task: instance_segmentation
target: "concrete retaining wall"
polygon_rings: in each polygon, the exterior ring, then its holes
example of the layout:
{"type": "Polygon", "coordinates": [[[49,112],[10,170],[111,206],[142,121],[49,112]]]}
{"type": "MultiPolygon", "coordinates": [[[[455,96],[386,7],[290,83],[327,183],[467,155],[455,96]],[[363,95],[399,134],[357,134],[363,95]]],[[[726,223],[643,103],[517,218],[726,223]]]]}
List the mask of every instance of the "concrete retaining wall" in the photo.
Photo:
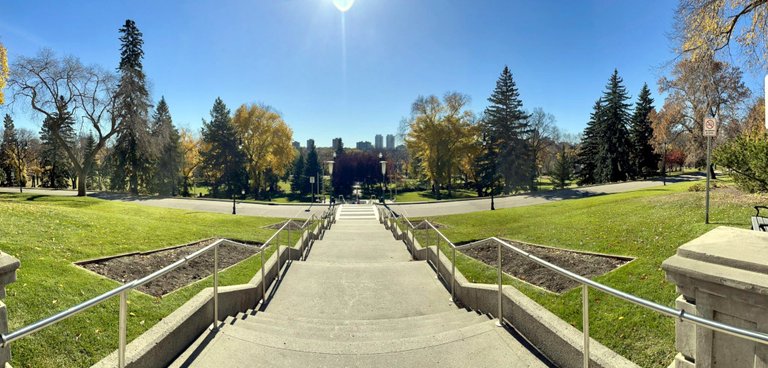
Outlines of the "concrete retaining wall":
{"type": "MultiPolygon", "coordinates": [[[[213,319],[213,288],[209,287],[200,292],[187,302],[127,345],[126,352],[126,366],[131,368],[166,367],[204,332],[212,327],[213,319]]],[[[260,270],[257,270],[255,275],[247,284],[219,287],[219,319],[223,320],[227,317],[255,308],[262,298],[262,287],[268,288],[277,277],[278,269],[278,258],[276,252],[265,261],[265,284],[262,279],[260,270]]],[[[280,256],[280,267],[290,260],[300,260],[302,254],[314,241],[322,236],[323,230],[319,227],[305,239],[296,241],[296,249],[281,247],[280,256]]],[[[104,368],[117,366],[118,354],[116,350],[92,367],[104,368]]]]}
{"type": "MultiPolygon", "coordinates": [[[[556,365],[563,368],[582,367],[583,333],[561,319],[513,287],[505,284],[502,289],[502,318],[506,321],[545,356],[556,365]]],[[[498,318],[498,285],[471,283],[456,269],[455,298],[466,307],[498,318]]],[[[427,260],[434,268],[437,264],[437,272],[450,292],[452,285],[450,254],[439,253],[439,260],[436,246],[421,248],[417,241],[412,243],[410,233],[405,234],[393,225],[390,229],[397,238],[403,240],[406,247],[419,260],[427,260]]],[[[611,350],[593,339],[590,339],[590,367],[639,367],[639,366],[611,350]]]]}

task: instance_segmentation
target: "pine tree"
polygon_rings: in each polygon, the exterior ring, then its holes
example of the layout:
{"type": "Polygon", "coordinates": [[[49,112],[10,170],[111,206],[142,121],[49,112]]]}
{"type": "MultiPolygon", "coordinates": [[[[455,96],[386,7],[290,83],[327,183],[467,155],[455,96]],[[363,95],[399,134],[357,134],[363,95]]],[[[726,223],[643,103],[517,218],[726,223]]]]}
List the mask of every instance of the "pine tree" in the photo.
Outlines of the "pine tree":
{"type": "Polygon", "coordinates": [[[142,48],[143,43],[142,34],[132,20],[127,20],[120,30],[121,52],[121,60],[119,65],[120,81],[116,95],[117,105],[116,111],[117,117],[121,122],[122,130],[118,133],[113,153],[113,162],[115,166],[110,186],[116,190],[123,189],[127,186],[131,194],[137,195],[141,186],[146,186],[151,173],[152,151],[152,141],[149,126],[148,112],[150,107],[150,102],[141,60],[144,54],[142,48]]]}
{"type": "Polygon", "coordinates": [[[595,179],[598,183],[624,181],[631,177],[632,171],[629,158],[630,150],[630,143],[628,129],[629,115],[628,110],[630,106],[627,101],[629,97],[617,70],[614,70],[602,99],[604,105],[601,110],[602,124],[597,125],[602,129],[597,133],[601,142],[596,157],[595,179]]]}
{"type": "Polygon", "coordinates": [[[481,154],[477,156],[474,162],[475,169],[477,173],[477,179],[476,188],[478,196],[491,195],[491,210],[495,210],[494,196],[499,194],[499,183],[503,181],[503,177],[499,174],[497,162],[498,156],[498,152],[492,141],[489,137],[488,126],[483,122],[480,123],[481,137],[480,143],[482,148],[481,154]]]}
{"type": "Polygon", "coordinates": [[[602,100],[596,100],[593,110],[582,137],[577,156],[575,160],[577,168],[576,174],[579,185],[596,183],[597,156],[602,143],[603,120],[602,115],[603,104],[602,100]]]}
{"type": "Polygon", "coordinates": [[[658,171],[658,164],[660,157],[654,151],[651,141],[653,137],[653,129],[652,124],[649,118],[649,114],[654,108],[650,90],[645,83],[640,92],[631,121],[630,130],[631,152],[630,157],[632,166],[636,174],[644,179],[658,171]]]}
{"type": "Polygon", "coordinates": [[[55,138],[56,132],[66,143],[72,145],[75,141],[74,120],[71,115],[60,116],[57,112],[52,116],[46,118],[43,122],[40,133],[41,147],[40,161],[44,171],[44,177],[43,182],[45,186],[56,188],[66,188],[68,185],[68,180],[74,177],[71,168],[71,163],[68,157],[63,144],[55,138]]]}
{"type": "Polygon", "coordinates": [[[573,171],[573,161],[571,155],[567,152],[567,143],[562,143],[560,152],[556,155],[556,160],[554,164],[554,169],[551,175],[555,188],[565,188],[571,179],[573,171]]]}
{"type": "Polygon", "coordinates": [[[505,66],[497,82],[494,91],[488,100],[491,104],[485,109],[486,120],[488,127],[488,138],[493,146],[497,147],[498,155],[495,160],[498,170],[504,177],[506,191],[516,191],[533,185],[534,181],[532,174],[531,150],[526,137],[531,132],[527,120],[528,116],[522,109],[522,102],[519,97],[519,93],[509,68],[505,66]]]}
{"type": "Polygon", "coordinates": [[[303,189],[306,185],[307,180],[304,175],[304,159],[303,155],[299,152],[293,166],[292,174],[291,189],[292,193],[303,193],[303,189]]]}
{"type": "Polygon", "coordinates": [[[18,143],[18,139],[13,120],[9,114],[4,115],[3,128],[3,133],[2,142],[0,142],[0,168],[3,171],[5,179],[4,186],[13,186],[15,181],[14,168],[12,162],[12,153],[18,143]]]}
{"type": "Polygon", "coordinates": [[[319,193],[318,187],[319,183],[318,176],[320,172],[320,166],[316,150],[313,145],[308,151],[305,163],[304,171],[304,175],[306,179],[306,184],[302,187],[306,189],[304,193],[311,193],[313,190],[315,193],[319,193]],[[309,177],[315,177],[315,183],[311,185],[309,177]]]}
{"type": "MultiPolygon", "coordinates": [[[[98,173],[98,163],[94,160],[87,169],[87,180],[86,187],[91,188],[97,187],[98,173]]],[[[88,134],[84,139],[83,148],[84,156],[88,156],[92,154],[96,149],[97,143],[95,138],[93,134],[88,134]]]]}
{"type": "Polygon", "coordinates": [[[202,146],[207,148],[201,151],[202,169],[212,176],[212,195],[217,196],[220,192],[220,186],[224,187],[226,196],[230,197],[247,188],[247,178],[244,167],[245,157],[239,147],[240,146],[235,129],[231,121],[230,111],[221,99],[217,98],[210,112],[211,118],[209,122],[203,120],[202,137],[202,146]]]}
{"type": "Polygon", "coordinates": [[[162,96],[152,117],[152,133],[158,152],[157,160],[154,164],[154,168],[152,176],[152,190],[162,195],[174,195],[178,194],[179,182],[179,178],[181,167],[181,151],[180,136],[178,130],[174,127],[168,106],[164,98],[162,96]]]}

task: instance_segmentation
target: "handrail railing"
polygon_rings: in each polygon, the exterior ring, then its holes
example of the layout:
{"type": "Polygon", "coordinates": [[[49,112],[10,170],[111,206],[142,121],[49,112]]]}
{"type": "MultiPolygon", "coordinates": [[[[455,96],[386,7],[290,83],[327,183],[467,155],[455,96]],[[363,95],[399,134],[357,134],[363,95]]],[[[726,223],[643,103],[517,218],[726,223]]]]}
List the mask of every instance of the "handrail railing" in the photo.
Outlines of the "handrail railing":
{"type": "MultiPolygon", "coordinates": [[[[127,304],[128,291],[132,290],[158,278],[186,264],[190,261],[214,249],[213,294],[213,328],[218,329],[219,302],[218,301],[219,246],[224,243],[241,245],[253,247],[253,246],[226,239],[218,239],[212,243],[180,259],[175,262],[141,278],[131,281],[88,300],[67,309],[6,334],[0,334],[0,347],[6,347],[13,342],[82,312],[119,294],[119,321],[118,366],[121,368],[125,367],[125,353],[127,342],[127,304]]],[[[288,246],[292,248],[290,241],[290,225],[293,220],[289,218],[269,239],[260,246],[255,247],[261,258],[262,294],[262,302],[266,300],[266,286],[264,254],[273,241],[277,240],[279,234],[287,228],[288,232],[288,246]]],[[[332,204],[322,215],[318,225],[324,232],[333,222],[333,217],[329,215],[335,212],[335,208],[332,204]]],[[[306,233],[313,230],[305,228],[309,222],[319,220],[314,213],[302,225],[301,241],[304,245],[306,233]]],[[[280,276],[280,246],[279,241],[277,245],[278,280],[280,276]]]]}
{"type": "MultiPolygon", "coordinates": [[[[489,240],[497,244],[498,323],[500,326],[503,320],[502,297],[502,248],[508,249],[544,267],[573,280],[582,285],[583,359],[583,367],[589,367],[589,302],[588,293],[590,287],[669,317],[677,318],[681,321],[687,321],[698,326],[755,342],[768,345],[768,334],[761,332],[737,327],[688,313],[681,309],[676,309],[621,291],[580,275],[535,256],[496,237],[492,237],[463,245],[457,246],[453,243],[429,221],[425,219],[426,224],[437,233],[437,254],[439,258],[439,239],[443,239],[451,248],[453,253],[452,266],[452,283],[451,292],[453,298],[456,280],[455,271],[456,262],[455,257],[456,250],[463,250],[487,244],[489,240]]],[[[403,215],[399,215],[387,207],[383,212],[380,205],[380,213],[390,225],[399,218],[404,218],[410,226],[406,228],[405,235],[410,230],[413,238],[414,225],[403,215]]],[[[439,266],[436,266],[436,272],[439,273],[439,266]]],[[[427,244],[430,239],[427,235],[427,244]]],[[[415,242],[412,243],[415,248],[415,242]]]]}

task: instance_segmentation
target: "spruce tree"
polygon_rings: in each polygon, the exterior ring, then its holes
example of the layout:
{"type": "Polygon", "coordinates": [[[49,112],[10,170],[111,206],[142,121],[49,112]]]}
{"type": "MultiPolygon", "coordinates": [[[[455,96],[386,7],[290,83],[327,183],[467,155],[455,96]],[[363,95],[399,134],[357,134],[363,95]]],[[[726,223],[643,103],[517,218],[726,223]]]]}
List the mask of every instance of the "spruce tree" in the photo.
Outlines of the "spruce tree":
{"type": "Polygon", "coordinates": [[[319,181],[323,179],[318,177],[320,170],[320,165],[318,160],[318,156],[316,151],[315,146],[310,147],[306,158],[304,170],[304,174],[306,182],[303,188],[305,188],[305,193],[310,193],[314,190],[315,193],[319,193],[319,181]],[[309,177],[315,177],[315,183],[311,185],[309,177]]]}
{"type": "Polygon", "coordinates": [[[298,194],[303,193],[303,189],[306,185],[307,180],[304,175],[304,159],[303,155],[299,150],[299,152],[293,166],[292,174],[291,187],[291,191],[298,194]]]}
{"type": "Polygon", "coordinates": [[[116,111],[117,118],[121,121],[122,130],[117,134],[116,142],[113,152],[113,162],[115,166],[110,184],[113,189],[118,190],[123,189],[127,186],[131,194],[137,195],[141,186],[146,186],[151,173],[152,151],[152,141],[149,126],[148,112],[150,107],[150,103],[141,61],[144,55],[142,48],[143,43],[142,34],[138,29],[134,21],[127,19],[124,25],[120,30],[121,52],[121,58],[118,70],[120,74],[120,80],[116,95],[117,106],[116,111]]]}
{"type": "Polygon", "coordinates": [[[234,126],[231,121],[230,111],[221,99],[217,98],[210,112],[211,121],[203,121],[203,125],[201,137],[202,145],[207,148],[201,152],[202,164],[203,171],[211,175],[212,194],[217,197],[220,193],[221,187],[225,190],[224,194],[228,197],[239,194],[241,190],[247,188],[247,178],[244,167],[245,157],[240,148],[240,143],[234,126]]]}
{"type": "Polygon", "coordinates": [[[526,138],[530,131],[527,114],[523,111],[519,93],[509,68],[505,67],[496,83],[496,87],[488,100],[491,104],[485,109],[486,122],[488,126],[488,137],[490,144],[497,148],[499,156],[488,158],[496,162],[498,170],[504,177],[506,191],[514,191],[533,186],[534,180],[532,173],[531,150],[526,138]]]}
{"type": "Polygon", "coordinates": [[[600,99],[596,101],[588,123],[583,134],[577,155],[575,160],[577,168],[576,174],[579,185],[590,184],[596,183],[597,156],[602,144],[603,121],[602,116],[603,103],[600,99]]]}
{"type": "MultiPolygon", "coordinates": [[[[95,159],[86,170],[87,174],[87,179],[86,188],[92,188],[97,187],[98,173],[98,164],[95,159]]],[[[97,143],[96,139],[93,134],[89,134],[83,138],[83,151],[85,156],[89,156],[95,151],[97,147],[97,143]]]]}
{"type": "Polygon", "coordinates": [[[658,164],[660,157],[654,151],[651,141],[653,134],[652,124],[649,118],[649,114],[654,108],[650,90],[646,84],[644,84],[639,94],[631,120],[630,130],[631,152],[630,157],[632,166],[637,176],[644,179],[656,173],[658,168],[658,164]]]}
{"type": "Polygon", "coordinates": [[[565,188],[571,179],[573,171],[573,163],[571,155],[567,151],[567,143],[562,143],[560,151],[557,155],[554,165],[554,169],[551,175],[553,183],[555,188],[565,188]]]}
{"type": "Polygon", "coordinates": [[[74,177],[71,168],[71,164],[63,144],[55,137],[56,133],[64,140],[66,144],[72,145],[75,141],[74,120],[70,114],[60,116],[58,112],[53,114],[55,115],[46,118],[43,122],[40,133],[41,147],[40,159],[44,171],[43,176],[43,185],[54,188],[66,188],[68,185],[68,179],[74,177]]]}
{"type": "Polygon", "coordinates": [[[632,169],[630,163],[630,143],[628,130],[629,116],[628,110],[630,106],[627,102],[629,97],[623,84],[622,78],[618,76],[618,71],[614,70],[602,99],[604,103],[601,113],[603,123],[599,125],[602,129],[597,133],[602,138],[596,158],[596,168],[595,173],[596,181],[600,183],[621,181],[626,180],[632,175],[632,169]]]}
{"type": "Polygon", "coordinates": [[[164,98],[162,96],[153,114],[152,119],[152,133],[158,153],[152,176],[152,190],[157,193],[163,195],[174,195],[178,194],[180,170],[181,170],[181,151],[180,136],[178,130],[174,127],[168,106],[164,98]]]}
{"type": "Polygon", "coordinates": [[[13,186],[15,181],[14,168],[12,162],[12,153],[18,143],[18,139],[13,120],[9,114],[5,114],[3,122],[3,131],[2,142],[0,142],[0,168],[4,172],[5,181],[2,185],[9,186],[13,186]]]}

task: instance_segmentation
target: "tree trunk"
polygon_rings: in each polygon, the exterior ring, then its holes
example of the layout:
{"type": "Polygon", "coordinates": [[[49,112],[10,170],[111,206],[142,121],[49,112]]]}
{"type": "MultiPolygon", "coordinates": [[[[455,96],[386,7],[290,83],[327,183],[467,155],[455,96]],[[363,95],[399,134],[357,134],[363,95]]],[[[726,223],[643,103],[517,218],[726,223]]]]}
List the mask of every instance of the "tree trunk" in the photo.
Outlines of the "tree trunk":
{"type": "Polygon", "coordinates": [[[76,178],[78,192],[77,196],[86,196],[86,185],[85,185],[87,178],[87,173],[85,169],[83,169],[77,173],[77,180],[76,178]]]}

